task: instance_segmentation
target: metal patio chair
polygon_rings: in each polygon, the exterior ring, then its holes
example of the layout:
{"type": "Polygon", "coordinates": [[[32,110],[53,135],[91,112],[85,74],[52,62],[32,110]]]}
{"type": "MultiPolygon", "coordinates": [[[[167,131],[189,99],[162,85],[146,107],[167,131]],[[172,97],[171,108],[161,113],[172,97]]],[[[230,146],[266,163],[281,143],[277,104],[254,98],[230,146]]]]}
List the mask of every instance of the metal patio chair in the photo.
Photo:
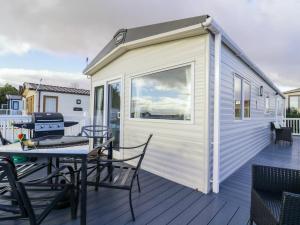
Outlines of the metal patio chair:
{"type": "Polygon", "coordinates": [[[271,129],[274,130],[275,130],[275,144],[279,141],[286,141],[291,143],[291,144],[293,143],[292,132],[292,128],[288,127],[282,127],[279,123],[275,122],[271,122],[271,129]]]}
{"type": "Polygon", "coordinates": [[[251,225],[255,222],[258,225],[293,225],[300,224],[300,171],[297,170],[258,165],[253,165],[252,170],[252,186],[251,199],[250,222],[251,225]]]}
{"type": "MultiPolygon", "coordinates": [[[[84,126],[82,127],[80,133],[76,136],[80,136],[87,137],[93,139],[94,150],[90,153],[88,161],[92,161],[95,162],[94,158],[97,158],[101,151],[97,146],[101,144],[105,140],[109,140],[111,137],[111,132],[109,128],[105,126],[97,125],[87,125],[89,126],[84,126]]],[[[55,164],[58,165],[60,163],[69,164],[73,164],[75,170],[77,171],[78,169],[78,164],[80,164],[80,160],[75,158],[64,157],[59,159],[59,163],[57,163],[55,164]]]]}
{"type": "Polygon", "coordinates": [[[132,190],[135,179],[137,182],[139,193],[141,190],[139,179],[139,171],[150,141],[153,135],[151,134],[148,138],[146,142],[140,145],[132,147],[118,147],[113,149],[118,151],[122,149],[127,151],[132,150],[138,151],[140,149],[140,153],[135,153],[134,156],[124,159],[106,159],[100,156],[97,160],[100,162],[95,167],[91,166],[90,169],[97,169],[96,177],[93,177],[95,181],[88,182],[89,185],[94,185],[96,190],[100,187],[116,189],[125,190],[129,191],[129,201],[132,219],[135,220],[135,217],[132,202],[132,190]],[[104,168],[107,168],[107,173],[102,173],[104,168]],[[104,176],[101,180],[101,174],[104,174],[104,176]]]}
{"type": "Polygon", "coordinates": [[[74,175],[72,167],[64,166],[56,170],[56,171],[44,178],[38,179],[33,181],[23,182],[18,181],[14,165],[8,158],[0,158],[0,183],[9,184],[6,190],[6,193],[0,196],[0,211],[2,212],[0,215],[0,221],[13,220],[24,218],[28,219],[31,225],[40,225],[47,216],[57,205],[60,201],[64,199],[66,195],[70,195],[71,211],[72,220],[76,218],[76,208],[74,179],[74,175]],[[61,177],[60,183],[54,184],[47,183],[51,178],[61,177]],[[63,176],[63,170],[68,172],[69,179],[63,176]],[[40,211],[39,215],[36,211],[40,211]]]}

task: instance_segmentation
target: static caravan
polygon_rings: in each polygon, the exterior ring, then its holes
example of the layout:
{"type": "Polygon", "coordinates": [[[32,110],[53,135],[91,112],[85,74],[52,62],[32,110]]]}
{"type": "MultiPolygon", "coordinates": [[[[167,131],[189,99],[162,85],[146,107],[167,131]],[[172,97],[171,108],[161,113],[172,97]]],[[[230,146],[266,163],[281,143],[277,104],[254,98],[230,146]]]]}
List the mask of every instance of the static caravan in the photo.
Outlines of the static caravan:
{"type": "Polygon", "coordinates": [[[20,88],[20,92],[24,99],[25,112],[29,115],[35,112],[60,112],[65,116],[80,117],[84,116],[88,116],[89,112],[89,100],[90,92],[89,90],[74,88],[41,84],[29,83],[25,82],[20,88]]]}
{"type": "Polygon", "coordinates": [[[4,97],[6,97],[7,103],[7,109],[3,112],[7,111],[6,112],[5,114],[10,115],[22,115],[23,105],[22,96],[18,95],[12,95],[8,94],[4,97]]]}
{"type": "Polygon", "coordinates": [[[120,145],[131,146],[143,142],[149,133],[154,133],[153,139],[143,163],[143,169],[163,177],[206,193],[211,191],[218,192],[220,183],[271,142],[270,122],[281,119],[283,115],[283,105],[284,97],[278,89],[261,70],[256,67],[215,22],[210,16],[201,16],[140,27],[119,30],[112,39],[85,69],[84,73],[92,78],[91,105],[91,114],[95,123],[110,126],[116,138],[120,145]]]}
{"type": "Polygon", "coordinates": [[[286,98],[286,106],[287,112],[293,116],[294,116],[300,113],[300,88],[299,88],[284,92],[284,94],[286,98]]]}

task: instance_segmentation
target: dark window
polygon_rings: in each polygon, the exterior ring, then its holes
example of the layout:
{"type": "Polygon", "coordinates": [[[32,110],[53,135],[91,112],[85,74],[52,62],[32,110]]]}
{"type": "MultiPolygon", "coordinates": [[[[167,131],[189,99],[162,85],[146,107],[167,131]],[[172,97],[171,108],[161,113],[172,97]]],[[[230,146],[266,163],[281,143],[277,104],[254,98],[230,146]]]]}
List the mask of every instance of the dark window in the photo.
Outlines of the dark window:
{"type": "Polygon", "coordinates": [[[12,104],[12,109],[15,110],[19,110],[19,102],[17,101],[13,101],[12,104]]]}

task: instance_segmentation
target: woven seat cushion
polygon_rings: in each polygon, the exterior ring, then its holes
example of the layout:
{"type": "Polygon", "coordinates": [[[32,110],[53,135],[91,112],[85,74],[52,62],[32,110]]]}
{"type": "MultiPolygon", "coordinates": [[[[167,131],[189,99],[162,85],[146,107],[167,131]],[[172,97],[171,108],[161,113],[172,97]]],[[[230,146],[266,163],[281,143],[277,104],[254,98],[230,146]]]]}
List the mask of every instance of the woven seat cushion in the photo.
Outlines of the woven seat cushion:
{"type": "Polygon", "coordinates": [[[262,191],[257,191],[258,196],[259,196],[264,203],[265,207],[269,210],[276,220],[277,221],[279,221],[282,204],[282,195],[278,194],[271,193],[262,191]]]}

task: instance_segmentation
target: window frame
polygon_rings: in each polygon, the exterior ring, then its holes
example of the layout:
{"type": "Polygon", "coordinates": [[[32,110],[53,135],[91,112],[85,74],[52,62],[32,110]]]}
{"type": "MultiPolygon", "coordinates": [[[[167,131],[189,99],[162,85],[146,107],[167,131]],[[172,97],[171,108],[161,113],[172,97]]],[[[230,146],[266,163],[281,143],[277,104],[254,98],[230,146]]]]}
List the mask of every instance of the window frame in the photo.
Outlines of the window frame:
{"type": "Polygon", "coordinates": [[[270,111],[271,107],[271,98],[269,93],[266,93],[264,96],[264,114],[266,115],[270,115],[271,113],[271,109],[270,111]],[[269,102],[268,107],[268,112],[267,110],[266,103],[266,99],[269,99],[268,102],[269,100],[268,104],[269,102]]]}
{"type": "Polygon", "coordinates": [[[251,120],[252,116],[252,107],[251,109],[252,103],[251,105],[252,99],[252,85],[250,81],[237,73],[233,73],[233,109],[233,120],[237,122],[242,121],[244,121],[251,120]],[[241,115],[239,119],[238,120],[235,116],[235,78],[237,78],[241,80],[241,115]],[[246,83],[249,85],[250,89],[250,115],[249,117],[245,117],[244,114],[244,83],[246,83]]]}
{"type": "Polygon", "coordinates": [[[12,110],[20,110],[20,102],[17,100],[12,100],[12,110]],[[13,107],[16,105],[14,104],[17,104],[17,108],[13,107]]]}
{"type": "Polygon", "coordinates": [[[242,81],[242,92],[243,108],[242,106],[243,112],[243,119],[246,120],[250,120],[252,116],[251,117],[252,111],[251,107],[252,97],[251,99],[252,88],[251,84],[248,80],[244,79],[242,81]],[[250,98],[249,113],[249,117],[245,117],[245,103],[244,88],[244,83],[248,84],[250,89],[250,98]]]}
{"type": "Polygon", "coordinates": [[[163,123],[180,124],[194,124],[194,118],[195,112],[194,114],[195,108],[195,61],[190,61],[192,62],[188,62],[174,65],[165,67],[162,67],[148,71],[143,73],[133,74],[129,77],[129,96],[128,119],[132,121],[147,122],[163,123]],[[141,77],[149,75],[156,73],[178,68],[182,67],[186,67],[184,66],[190,66],[191,68],[191,119],[189,120],[180,120],[160,119],[152,119],[136,118],[132,118],[131,115],[131,110],[132,104],[131,106],[132,96],[132,80],[135,78],[141,77]]]}
{"type": "Polygon", "coordinates": [[[47,99],[55,99],[56,103],[55,101],[55,105],[56,111],[53,113],[55,113],[59,112],[58,107],[59,101],[58,103],[59,99],[59,96],[43,95],[43,112],[47,112],[45,111],[46,107],[46,103],[47,99]]]}
{"type": "Polygon", "coordinates": [[[291,97],[297,97],[298,99],[298,109],[296,110],[300,111],[299,108],[300,110],[300,95],[289,95],[288,98],[288,109],[291,109],[290,105],[291,99],[290,101],[291,97]]]}

